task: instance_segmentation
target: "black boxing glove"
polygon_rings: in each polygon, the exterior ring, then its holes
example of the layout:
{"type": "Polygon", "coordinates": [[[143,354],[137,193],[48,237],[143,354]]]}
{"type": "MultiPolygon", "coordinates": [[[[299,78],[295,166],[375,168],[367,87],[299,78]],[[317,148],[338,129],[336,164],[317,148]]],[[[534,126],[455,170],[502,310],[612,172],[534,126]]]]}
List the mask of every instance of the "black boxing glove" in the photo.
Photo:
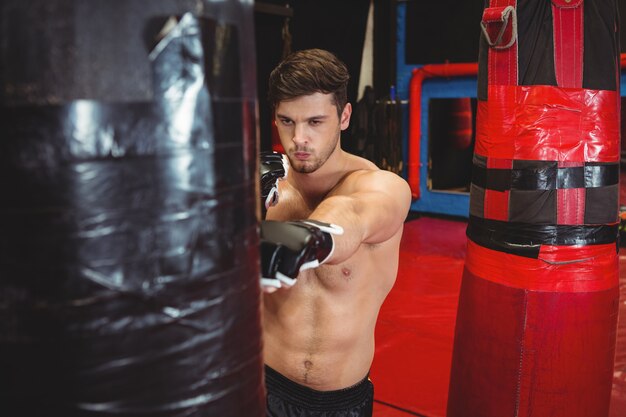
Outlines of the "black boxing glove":
{"type": "Polygon", "coordinates": [[[304,220],[286,222],[274,221],[261,221],[260,248],[262,285],[279,288],[284,285],[291,286],[295,284],[297,277],[301,271],[317,267],[329,259],[334,249],[334,242],[333,235],[343,235],[343,229],[339,226],[308,219],[304,220]]]}
{"type": "Polygon", "coordinates": [[[260,152],[260,172],[261,194],[262,202],[266,209],[277,204],[278,202],[278,182],[287,176],[289,165],[285,156],[277,152],[272,151],[268,152],[260,152]]]}

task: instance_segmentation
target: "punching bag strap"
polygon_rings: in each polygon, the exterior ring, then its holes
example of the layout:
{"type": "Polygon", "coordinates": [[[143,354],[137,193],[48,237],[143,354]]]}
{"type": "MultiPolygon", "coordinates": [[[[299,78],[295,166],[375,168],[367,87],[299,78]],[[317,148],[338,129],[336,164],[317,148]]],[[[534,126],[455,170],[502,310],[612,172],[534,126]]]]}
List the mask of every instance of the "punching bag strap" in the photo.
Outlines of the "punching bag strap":
{"type": "MultiPolygon", "coordinates": [[[[552,0],[554,59],[556,81],[558,86],[562,88],[582,88],[583,70],[584,28],[583,22],[584,0],[552,0]]],[[[586,209],[586,188],[561,189],[557,191],[557,224],[584,224],[586,209]]],[[[564,168],[582,166],[582,163],[560,161],[559,165],[564,168]]]]}
{"type": "Polygon", "coordinates": [[[484,8],[482,19],[480,24],[484,38],[489,47],[489,71],[488,69],[489,78],[488,83],[491,85],[517,85],[518,80],[517,59],[518,48],[517,47],[517,29],[516,0],[490,0],[490,7],[484,8]]]}
{"type": "Polygon", "coordinates": [[[584,36],[583,16],[584,0],[552,0],[553,32],[554,51],[555,73],[558,86],[565,88],[582,88],[584,36]]]}

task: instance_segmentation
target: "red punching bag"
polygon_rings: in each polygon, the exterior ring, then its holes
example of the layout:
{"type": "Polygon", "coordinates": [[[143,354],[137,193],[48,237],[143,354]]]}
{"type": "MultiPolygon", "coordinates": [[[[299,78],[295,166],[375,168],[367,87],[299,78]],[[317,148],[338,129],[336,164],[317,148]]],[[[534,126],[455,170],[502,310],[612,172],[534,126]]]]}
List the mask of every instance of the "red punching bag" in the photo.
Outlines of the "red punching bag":
{"type": "Polygon", "coordinates": [[[468,249],[461,289],[455,333],[447,415],[451,417],[480,416],[499,417],[520,416],[583,417],[608,415],[611,392],[619,293],[617,245],[619,161],[619,55],[618,14],[615,0],[528,0],[524,1],[490,0],[484,10],[479,59],[477,128],[468,229],[468,249]]]}

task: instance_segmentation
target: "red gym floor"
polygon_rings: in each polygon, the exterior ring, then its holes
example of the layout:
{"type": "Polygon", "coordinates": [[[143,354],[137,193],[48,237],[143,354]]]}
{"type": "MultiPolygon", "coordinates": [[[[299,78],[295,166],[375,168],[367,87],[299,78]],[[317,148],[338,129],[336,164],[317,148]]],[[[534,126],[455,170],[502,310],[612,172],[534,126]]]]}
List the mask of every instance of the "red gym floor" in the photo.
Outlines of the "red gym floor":
{"type": "MultiPolygon", "coordinates": [[[[416,416],[445,417],[456,310],[464,261],[466,239],[465,234],[466,222],[460,221],[423,217],[405,222],[405,229],[401,246],[400,265],[397,281],[381,309],[376,332],[376,352],[371,374],[375,387],[374,417],[399,417],[416,416]]],[[[610,417],[626,417],[626,247],[620,251],[620,318],[618,326],[616,355],[610,417]]]]}

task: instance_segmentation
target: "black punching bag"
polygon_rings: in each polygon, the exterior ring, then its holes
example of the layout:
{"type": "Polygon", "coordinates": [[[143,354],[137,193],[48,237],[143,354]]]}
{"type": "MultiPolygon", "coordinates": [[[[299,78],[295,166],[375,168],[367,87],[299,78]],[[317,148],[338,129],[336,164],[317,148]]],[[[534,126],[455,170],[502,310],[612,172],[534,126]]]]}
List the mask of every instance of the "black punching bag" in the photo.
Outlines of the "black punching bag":
{"type": "Polygon", "coordinates": [[[79,416],[264,416],[264,392],[261,348],[256,181],[256,110],[253,14],[251,1],[112,0],[4,0],[0,6],[0,349],[0,417],[79,416]]]}

